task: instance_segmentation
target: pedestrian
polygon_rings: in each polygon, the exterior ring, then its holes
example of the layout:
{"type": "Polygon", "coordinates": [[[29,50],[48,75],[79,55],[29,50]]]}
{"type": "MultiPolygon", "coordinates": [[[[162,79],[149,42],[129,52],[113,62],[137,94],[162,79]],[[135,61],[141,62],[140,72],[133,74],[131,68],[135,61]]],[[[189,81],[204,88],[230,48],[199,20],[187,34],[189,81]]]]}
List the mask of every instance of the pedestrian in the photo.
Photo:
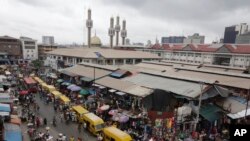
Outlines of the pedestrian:
{"type": "Polygon", "coordinates": [[[98,141],[102,141],[103,139],[102,135],[100,134],[98,134],[97,139],[98,141]]]}
{"type": "Polygon", "coordinates": [[[63,120],[64,114],[62,112],[60,115],[60,121],[63,122],[63,120]]]}
{"type": "Polygon", "coordinates": [[[83,122],[83,127],[86,132],[87,130],[87,126],[86,122],[83,122]]]}
{"type": "Polygon", "coordinates": [[[72,135],[69,140],[70,141],[75,141],[74,137],[72,135]]]}
{"type": "Polygon", "coordinates": [[[36,108],[37,111],[38,113],[40,108],[39,105],[36,106],[37,110],[36,108]]]}
{"type": "Polygon", "coordinates": [[[81,133],[82,124],[80,122],[78,125],[78,132],[81,133]]]}
{"type": "Polygon", "coordinates": [[[43,123],[46,127],[47,124],[47,120],[48,119],[44,118],[43,123]]]}

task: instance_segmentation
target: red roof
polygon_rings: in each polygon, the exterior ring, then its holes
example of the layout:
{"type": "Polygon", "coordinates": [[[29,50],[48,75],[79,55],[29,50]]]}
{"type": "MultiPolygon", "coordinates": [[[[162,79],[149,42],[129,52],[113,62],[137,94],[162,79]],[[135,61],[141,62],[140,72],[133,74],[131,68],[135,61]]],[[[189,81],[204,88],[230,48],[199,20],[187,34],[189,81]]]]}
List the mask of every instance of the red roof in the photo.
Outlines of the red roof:
{"type": "Polygon", "coordinates": [[[153,49],[157,49],[173,51],[179,51],[183,50],[184,47],[188,46],[193,50],[191,51],[204,52],[216,52],[219,48],[224,47],[226,47],[229,51],[233,53],[246,54],[250,54],[250,44],[243,45],[237,44],[223,44],[219,45],[205,44],[167,44],[159,45],[161,44],[156,44],[151,47],[153,49]]]}
{"type": "Polygon", "coordinates": [[[29,77],[25,77],[24,80],[26,84],[36,84],[37,83],[33,78],[29,77]]]}
{"type": "Polygon", "coordinates": [[[155,44],[150,48],[155,49],[162,49],[161,45],[159,44],[155,44]]]}

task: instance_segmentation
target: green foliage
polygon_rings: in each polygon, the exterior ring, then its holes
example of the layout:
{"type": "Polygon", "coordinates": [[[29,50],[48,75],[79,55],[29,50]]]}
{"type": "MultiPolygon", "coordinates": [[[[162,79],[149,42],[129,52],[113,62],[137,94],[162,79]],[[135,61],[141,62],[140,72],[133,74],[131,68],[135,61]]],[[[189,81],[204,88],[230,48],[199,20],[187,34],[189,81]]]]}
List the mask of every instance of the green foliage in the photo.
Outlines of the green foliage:
{"type": "Polygon", "coordinates": [[[42,67],[43,63],[43,61],[39,60],[33,60],[31,63],[33,64],[33,68],[34,67],[37,69],[41,67],[42,67]]]}

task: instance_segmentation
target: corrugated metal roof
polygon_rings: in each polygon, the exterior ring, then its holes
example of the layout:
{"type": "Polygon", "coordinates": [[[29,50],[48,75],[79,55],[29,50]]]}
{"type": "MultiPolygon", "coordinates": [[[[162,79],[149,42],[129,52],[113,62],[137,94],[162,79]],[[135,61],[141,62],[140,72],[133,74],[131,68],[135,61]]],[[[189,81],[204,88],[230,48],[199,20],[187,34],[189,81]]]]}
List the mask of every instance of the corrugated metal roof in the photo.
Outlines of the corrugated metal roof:
{"type": "Polygon", "coordinates": [[[230,97],[226,98],[222,98],[217,100],[216,103],[217,105],[221,107],[225,110],[231,113],[231,114],[235,114],[242,111],[246,109],[246,105],[239,102],[230,97]]]}
{"type": "MultiPolygon", "coordinates": [[[[201,92],[200,84],[195,83],[186,81],[173,79],[160,77],[151,75],[143,74],[137,74],[137,75],[130,77],[125,78],[124,80],[135,83],[136,84],[152,88],[162,89],[163,90],[172,92],[176,94],[193,98],[196,98],[201,92]]],[[[206,85],[202,88],[204,88],[208,85],[206,85]]]]}
{"type": "Polygon", "coordinates": [[[102,78],[96,81],[95,83],[100,84],[98,85],[102,85],[106,87],[107,87],[124,92],[130,94],[140,97],[144,97],[152,93],[153,91],[152,89],[144,87],[142,87],[131,82],[125,81],[118,79],[117,79],[110,77],[105,77],[103,78],[102,78]]]}
{"type": "Polygon", "coordinates": [[[134,51],[124,50],[110,49],[96,48],[92,47],[94,48],[76,48],[60,49],[56,49],[47,53],[48,54],[60,55],[65,56],[70,56],[84,58],[98,58],[98,56],[96,54],[97,52],[103,56],[105,58],[112,58],[110,59],[117,58],[129,58],[136,59],[134,58],[143,59],[160,59],[160,57],[155,54],[149,53],[150,52],[134,51]]]}
{"type": "Polygon", "coordinates": [[[61,70],[62,73],[71,74],[69,73],[77,75],[84,77],[87,77],[92,79],[94,78],[94,74],[96,79],[107,75],[111,73],[111,71],[103,70],[104,69],[99,69],[95,68],[95,75],[94,72],[94,68],[92,67],[86,67],[82,65],[76,65],[72,67],[71,67],[61,70]]]}

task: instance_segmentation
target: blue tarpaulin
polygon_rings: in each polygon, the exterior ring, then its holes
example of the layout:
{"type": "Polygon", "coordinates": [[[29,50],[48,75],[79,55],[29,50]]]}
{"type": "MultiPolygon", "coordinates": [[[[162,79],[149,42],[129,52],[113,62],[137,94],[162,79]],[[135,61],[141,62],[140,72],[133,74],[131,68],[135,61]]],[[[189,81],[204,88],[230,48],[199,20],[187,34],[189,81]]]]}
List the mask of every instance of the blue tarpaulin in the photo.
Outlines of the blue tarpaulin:
{"type": "Polygon", "coordinates": [[[5,112],[10,112],[11,111],[10,106],[9,104],[4,104],[0,103],[0,111],[5,112]]]}
{"type": "Polygon", "coordinates": [[[110,76],[120,78],[126,75],[127,74],[129,74],[129,72],[125,70],[118,70],[116,71],[111,73],[110,76]]]}
{"type": "Polygon", "coordinates": [[[91,95],[94,94],[95,94],[95,90],[90,89],[88,90],[91,95]]]}
{"type": "Polygon", "coordinates": [[[5,131],[4,140],[9,141],[22,141],[22,135],[20,126],[19,126],[15,124],[4,124],[5,131]]]}
{"type": "Polygon", "coordinates": [[[121,76],[122,78],[123,74],[114,72],[110,74],[111,76],[120,78],[121,76]]]}

